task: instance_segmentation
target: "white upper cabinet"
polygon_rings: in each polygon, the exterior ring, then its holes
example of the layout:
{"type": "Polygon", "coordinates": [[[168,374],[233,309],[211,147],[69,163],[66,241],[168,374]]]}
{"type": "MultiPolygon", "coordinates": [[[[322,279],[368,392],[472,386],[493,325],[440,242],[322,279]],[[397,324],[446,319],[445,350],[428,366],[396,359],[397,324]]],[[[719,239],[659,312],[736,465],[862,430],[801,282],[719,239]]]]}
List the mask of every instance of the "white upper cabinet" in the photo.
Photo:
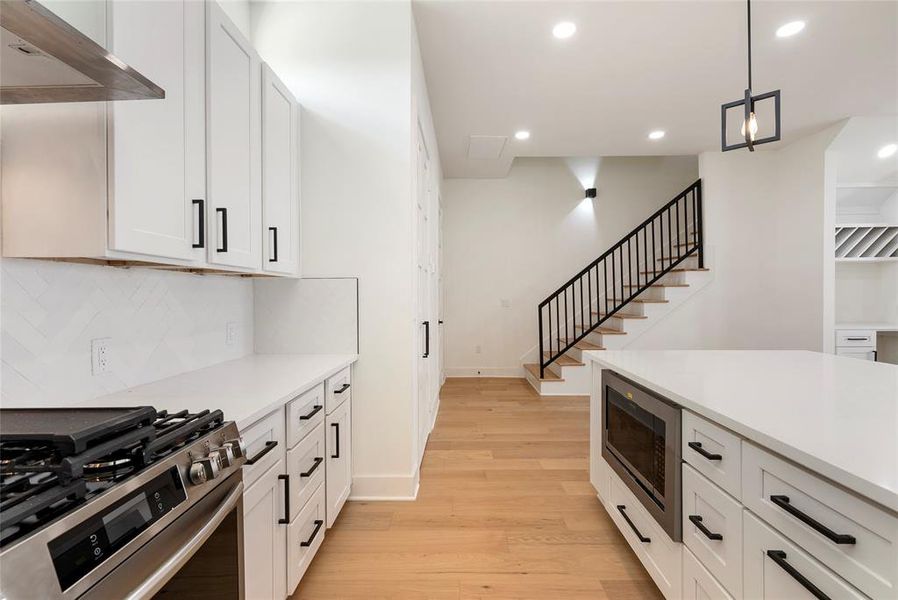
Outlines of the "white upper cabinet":
{"type": "Polygon", "coordinates": [[[113,102],[108,104],[109,250],[203,262],[205,185],[204,54],[204,9],[202,3],[187,1],[160,2],[134,1],[111,3],[109,9],[111,50],[129,64],[139,65],[140,71],[166,90],[166,99],[158,101],[113,102]]]}
{"type": "Polygon", "coordinates": [[[298,274],[299,254],[299,106],[290,92],[267,64],[262,64],[262,174],[263,270],[287,274],[298,274]]]}
{"type": "Polygon", "coordinates": [[[215,2],[208,2],[206,28],[206,82],[207,180],[209,227],[208,263],[258,270],[261,266],[261,158],[260,59],[250,44],[215,2]]]}

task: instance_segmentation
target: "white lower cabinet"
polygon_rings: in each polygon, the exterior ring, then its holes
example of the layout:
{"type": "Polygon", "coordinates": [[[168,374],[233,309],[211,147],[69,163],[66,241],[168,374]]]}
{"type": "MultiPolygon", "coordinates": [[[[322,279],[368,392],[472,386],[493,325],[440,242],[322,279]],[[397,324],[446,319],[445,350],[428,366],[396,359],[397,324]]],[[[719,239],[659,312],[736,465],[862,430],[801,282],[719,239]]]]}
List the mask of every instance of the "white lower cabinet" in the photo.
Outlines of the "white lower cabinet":
{"type": "Polygon", "coordinates": [[[326,507],[325,490],[323,485],[319,485],[312,495],[310,499],[297,516],[289,525],[287,535],[287,592],[292,594],[324,540],[325,534],[326,507]]]}
{"type": "Polygon", "coordinates": [[[284,461],[280,461],[259,477],[244,493],[244,564],[245,568],[244,587],[246,600],[262,600],[281,599],[286,597],[286,579],[287,551],[286,542],[287,530],[279,521],[284,513],[283,500],[283,480],[279,477],[284,471],[285,466],[284,461]]]}
{"type": "Polygon", "coordinates": [[[324,463],[326,455],[325,442],[325,429],[323,421],[316,429],[305,438],[295,447],[290,449],[287,454],[287,470],[290,477],[291,511],[290,517],[291,521],[300,510],[309,500],[317,489],[324,483],[326,467],[324,463]]]}
{"type": "Polygon", "coordinates": [[[771,600],[796,600],[828,598],[842,600],[860,600],[866,597],[782,535],[766,525],[746,510],[744,516],[744,598],[771,600]]]}
{"type": "Polygon", "coordinates": [[[345,401],[326,417],[326,478],[327,528],[331,527],[349,495],[352,481],[351,468],[351,402],[345,401]]]}
{"type": "Polygon", "coordinates": [[[687,547],[683,551],[683,587],[682,596],[683,600],[732,600],[734,599],[692,553],[687,547]]]}

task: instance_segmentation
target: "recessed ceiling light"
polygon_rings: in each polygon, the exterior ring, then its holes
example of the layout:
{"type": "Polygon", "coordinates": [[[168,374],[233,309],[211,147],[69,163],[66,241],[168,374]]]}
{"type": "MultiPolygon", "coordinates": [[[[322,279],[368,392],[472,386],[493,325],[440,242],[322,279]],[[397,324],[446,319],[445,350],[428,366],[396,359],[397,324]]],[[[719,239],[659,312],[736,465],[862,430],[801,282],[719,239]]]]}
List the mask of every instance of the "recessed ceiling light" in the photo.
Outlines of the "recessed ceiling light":
{"type": "Polygon", "coordinates": [[[576,31],[576,25],[572,22],[560,22],[554,26],[552,32],[554,36],[559,39],[566,39],[572,37],[576,31]]]}
{"type": "Polygon", "coordinates": [[[898,144],[887,144],[889,145],[884,146],[878,151],[877,156],[882,159],[888,158],[894,155],[898,149],[898,144]]]}
{"type": "Polygon", "coordinates": [[[658,140],[662,139],[665,135],[665,131],[661,130],[656,130],[651,132],[650,132],[648,136],[650,140],[658,140]]]}
{"type": "Polygon", "coordinates": [[[522,140],[520,141],[526,140],[530,138],[530,132],[525,130],[520,130],[515,133],[514,136],[517,140],[522,140]]]}
{"type": "Polygon", "coordinates": [[[776,32],[777,37],[781,38],[790,37],[802,31],[805,27],[805,21],[797,20],[785,24],[778,28],[776,32]]]}

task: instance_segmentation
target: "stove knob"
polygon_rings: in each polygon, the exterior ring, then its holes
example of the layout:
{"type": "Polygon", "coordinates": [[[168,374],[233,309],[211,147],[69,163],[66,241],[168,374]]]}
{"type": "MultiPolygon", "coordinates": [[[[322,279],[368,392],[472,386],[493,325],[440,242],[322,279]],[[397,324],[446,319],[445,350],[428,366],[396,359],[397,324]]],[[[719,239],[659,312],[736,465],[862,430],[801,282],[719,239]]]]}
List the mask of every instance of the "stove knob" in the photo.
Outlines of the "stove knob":
{"type": "Polygon", "coordinates": [[[227,443],[221,447],[213,449],[212,452],[218,455],[221,462],[221,466],[224,468],[231,466],[234,460],[234,456],[232,448],[227,443]]]}
{"type": "Polygon", "coordinates": [[[189,471],[189,478],[193,484],[198,485],[214,479],[218,476],[221,469],[221,461],[218,454],[211,453],[207,457],[195,460],[192,464],[189,471]]]}
{"type": "Polygon", "coordinates": [[[223,445],[230,448],[232,453],[235,458],[245,458],[246,454],[246,447],[244,441],[241,436],[237,438],[232,440],[226,441],[223,445]]]}

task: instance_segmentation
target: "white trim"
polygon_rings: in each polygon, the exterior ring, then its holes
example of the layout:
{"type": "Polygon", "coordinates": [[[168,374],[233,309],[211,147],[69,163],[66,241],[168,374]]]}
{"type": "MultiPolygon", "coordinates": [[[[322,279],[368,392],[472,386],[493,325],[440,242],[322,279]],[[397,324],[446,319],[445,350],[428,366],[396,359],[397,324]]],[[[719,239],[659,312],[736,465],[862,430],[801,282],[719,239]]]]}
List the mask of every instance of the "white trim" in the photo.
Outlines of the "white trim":
{"type": "Polygon", "coordinates": [[[491,367],[445,367],[445,374],[446,378],[461,377],[465,378],[476,377],[486,378],[490,377],[513,378],[520,378],[524,377],[524,369],[521,367],[501,367],[497,368],[491,367]]]}

